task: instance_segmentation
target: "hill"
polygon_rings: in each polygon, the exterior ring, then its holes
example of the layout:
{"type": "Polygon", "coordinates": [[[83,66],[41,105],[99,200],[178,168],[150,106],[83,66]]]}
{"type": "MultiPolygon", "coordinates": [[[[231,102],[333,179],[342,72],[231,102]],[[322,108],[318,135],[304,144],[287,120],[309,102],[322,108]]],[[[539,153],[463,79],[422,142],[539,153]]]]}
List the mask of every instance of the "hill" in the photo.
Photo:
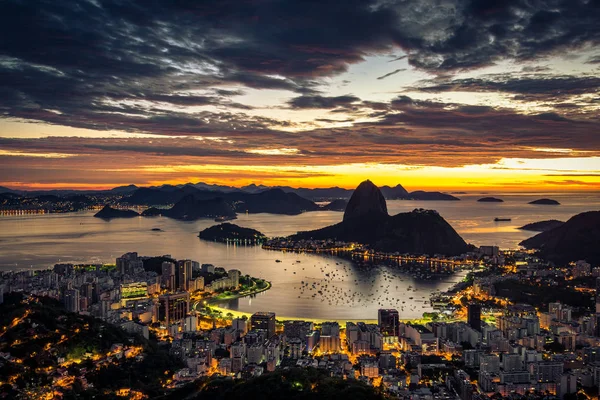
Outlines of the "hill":
{"type": "Polygon", "coordinates": [[[527,204],[542,205],[559,205],[561,204],[557,201],[552,199],[545,198],[541,198],[543,199],[538,199],[530,202],[527,204]]]}
{"type": "Polygon", "coordinates": [[[504,202],[502,199],[493,197],[484,197],[477,200],[479,202],[504,202]]]}
{"type": "Polygon", "coordinates": [[[518,228],[518,229],[523,230],[542,232],[550,230],[563,225],[565,222],[557,220],[551,219],[553,220],[547,220],[531,223],[518,228]]]}
{"type": "Polygon", "coordinates": [[[201,199],[197,199],[194,195],[190,194],[183,198],[170,209],[166,210],[162,210],[162,214],[171,218],[183,220],[194,220],[202,218],[231,217],[235,217],[236,214],[232,206],[221,197],[205,200],[201,199]]]}
{"type": "Polygon", "coordinates": [[[327,400],[334,399],[357,400],[382,400],[386,398],[374,388],[357,380],[345,380],[341,378],[331,377],[327,371],[313,368],[301,368],[296,367],[268,373],[258,377],[245,380],[234,380],[223,378],[212,379],[202,385],[200,391],[194,399],[228,399],[232,400],[261,399],[265,400],[286,399],[291,400],[320,399],[327,400]]]}
{"type": "Polygon", "coordinates": [[[4,382],[0,389],[5,398],[117,398],[116,393],[121,387],[129,387],[151,398],[164,393],[165,371],[171,375],[182,366],[177,359],[169,357],[168,352],[156,346],[156,342],[146,340],[140,336],[132,335],[104,321],[88,316],[66,312],[58,301],[43,297],[25,297],[19,293],[5,293],[4,304],[0,305],[0,326],[5,327],[0,330],[0,351],[11,355],[0,364],[0,374],[4,382]],[[91,385],[83,390],[83,380],[91,385]]]}
{"type": "Polygon", "coordinates": [[[229,223],[224,223],[222,224],[212,226],[203,230],[199,233],[199,237],[204,240],[224,242],[231,241],[235,241],[257,243],[266,239],[266,236],[260,232],[254,229],[241,227],[237,225],[229,223]]]}
{"type": "Polygon", "coordinates": [[[550,230],[540,233],[533,237],[523,241],[519,244],[529,249],[538,249],[542,257],[557,263],[566,263],[583,259],[591,263],[600,263],[600,211],[590,211],[575,215],[562,225],[550,230]]]}
{"type": "Polygon", "coordinates": [[[312,201],[304,198],[294,193],[287,193],[281,189],[271,189],[257,193],[229,193],[222,196],[230,202],[236,211],[242,213],[270,213],[277,214],[296,215],[308,211],[316,211],[320,207],[312,201]]]}
{"type": "Polygon", "coordinates": [[[391,200],[396,199],[405,199],[409,196],[409,192],[401,185],[399,184],[394,187],[386,186],[382,186],[380,189],[384,197],[391,200]]]}
{"type": "Polygon", "coordinates": [[[105,205],[104,208],[94,215],[94,217],[103,219],[124,218],[131,218],[136,217],[140,215],[136,211],[130,210],[121,210],[113,208],[108,205],[105,205]]]}
{"type": "Polygon", "coordinates": [[[321,207],[321,210],[328,211],[345,211],[346,208],[348,203],[346,200],[342,199],[337,199],[321,207]]]}
{"type": "Polygon", "coordinates": [[[350,242],[356,242],[367,245],[374,249],[379,251],[421,254],[436,254],[457,255],[466,252],[469,248],[466,243],[456,232],[436,211],[419,209],[410,212],[389,216],[385,202],[378,188],[368,180],[359,185],[348,205],[342,222],[317,230],[297,233],[291,237],[292,240],[311,239],[323,240],[334,239],[350,242]]]}
{"type": "Polygon", "coordinates": [[[353,193],[348,203],[344,213],[343,221],[348,221],[354,219],[365,219],[370,218],[377,219],[388,216],[386,200],[377,186],[373,184],[370,180],[363,181],[365,182],[360,183],[353,193]]]}
{"type": "Polygon", "coordinates": [[[438,192],[414,191],[409,193],[407,198],[413,200],[437,201],[457,201],[461,199],[446,193],[438,192]]]}

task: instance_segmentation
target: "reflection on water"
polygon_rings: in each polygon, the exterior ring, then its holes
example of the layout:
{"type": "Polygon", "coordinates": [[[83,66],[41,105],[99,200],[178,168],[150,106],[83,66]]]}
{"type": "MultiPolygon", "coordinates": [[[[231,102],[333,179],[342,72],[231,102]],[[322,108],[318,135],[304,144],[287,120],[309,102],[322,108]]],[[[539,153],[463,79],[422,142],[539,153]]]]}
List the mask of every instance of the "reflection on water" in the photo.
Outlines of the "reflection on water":
{"type": "MultiPolygon", "coordinates": [[[[376,318],[377,309],[383,307],[396,307],[407,318],[419,316],[428,309],[425,301],[433,290],[444,290],[460,277],[455,275],[449,280],[428,282],[418,281],[394,268],[382,267],[373,271],[361,269],[350,262],[329,256],[287,253],[201,241],[196,237],[199,231],[214,224],[212,220],[181,222],[162,217],[148,218],[118,219],[108,222],[92,217],[93,212],[0,217],[0,269],[46,268],[58,262],[113,262],[116,257],[128,251],[136,251],[143,255],[171,254],[174,258],[189,258],[227,268],[238,268],[242,273],[264,278],[273,283],[273,288],[252,298],[239,299],[230,306],[245,311],[270,310],[285,316],[324,318],[376,318]],[[152,228],[161,228],[162,232],[151,231],[152,228]]],[[[503,248],[516,247],[518,243],[535,233],[515,229],[527,223],[548,219],[565,220],[579,212],[600,209],[600,197],[596,195],[498,196],[505,199],[505,203],[479,203],[475,201],[479,196],[463,196],[463,201],[447,202],[388,201],[388,208],[391,214],[422,208],[436,209],[467,241],[476,245],[498,245],[503,248]],[[561,206],[528,205],[527,202],[540,197],[552,197],[561,202],[561,206]],[[512,218],[510,222],[497,223],[492,220],[497,216],[512,218]]],[[[343,214],[338,212],[314,212],[295,216],[287,216],[264,214],[240,215],[235,224],[256,229],[270,236],[284,236],[303,230],[310,230],[339,222],[343,214]]]]}

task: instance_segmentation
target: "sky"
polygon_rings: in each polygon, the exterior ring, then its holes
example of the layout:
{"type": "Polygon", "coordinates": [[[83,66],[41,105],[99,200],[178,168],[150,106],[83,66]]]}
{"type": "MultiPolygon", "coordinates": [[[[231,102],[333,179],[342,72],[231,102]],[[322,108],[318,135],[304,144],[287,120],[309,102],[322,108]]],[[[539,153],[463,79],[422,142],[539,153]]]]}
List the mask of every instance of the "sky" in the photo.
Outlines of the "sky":
{"type": "Polygon", "coordinates": [[[353,187],[367,177],[380,185],[401,184],[409,189],[527,191],[591,191],[600,189],[600,0],[220,0],[216,1],[188,0],[5,0],[0,3],[0,185],[17,189],[99,189],[130,184],[151,185],[205,182],[240,186],[252,183],[301,187],[353,187]]]}

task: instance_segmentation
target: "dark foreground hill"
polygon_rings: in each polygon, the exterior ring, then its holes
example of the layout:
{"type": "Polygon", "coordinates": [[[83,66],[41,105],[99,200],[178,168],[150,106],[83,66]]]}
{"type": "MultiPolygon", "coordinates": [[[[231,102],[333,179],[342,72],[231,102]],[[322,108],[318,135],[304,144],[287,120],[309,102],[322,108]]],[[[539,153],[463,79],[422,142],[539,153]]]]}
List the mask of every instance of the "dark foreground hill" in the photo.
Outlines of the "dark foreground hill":
{"type": "Polygon", "coordinates": [[[520,244],[525,247],[531,249],[538,249],[542,257],[548,260],[558,263],[566,263],[583,259],[593,263],[600,263],[600,211],[590,211],[575,215],[562,225],[553,229],[546,231],[521,242],[520,244]]]}
{"type": "Polygon", "coordinates": [[[294,240],[307,239],[315,239],[319,240],[334,239],[368,245],[379,251],[424,254],[434,254],[457,255],[468,251],[469,246],[447,222],[436,211],[419,209],[409,212],[388,216],[385,201],[378,188],[369,181],[365,181],[359,185],[349,202],[342,222],[317,230],[297,233],[290,238],[294,240]]]}
{"type": "MultiPolygon", "coordinates": [[[[354,400],[382,400],[387,398],[374,388],[357,380],[345,380],[341,378],[333,377],[326,371],[313,368],[294,368],[279,370],[254,378],[245,381],[222,378],[211,379],[200,387],[203,387],[194,399],[213,399],[242,400],[252,399],[273,400],[278,399],[299,400],[316,399],[331,400],[335,399],[354,400]]],[[[190,388],[185,388],[180,392],[185,393],[190,388]]]]}

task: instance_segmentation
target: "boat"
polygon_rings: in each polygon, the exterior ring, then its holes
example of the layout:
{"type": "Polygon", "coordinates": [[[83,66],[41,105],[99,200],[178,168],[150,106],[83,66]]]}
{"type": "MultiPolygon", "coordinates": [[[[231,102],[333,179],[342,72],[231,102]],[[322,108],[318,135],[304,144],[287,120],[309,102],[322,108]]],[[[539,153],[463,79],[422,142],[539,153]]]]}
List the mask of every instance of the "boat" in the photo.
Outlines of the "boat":
{"type": "Polygon", "coordinates": [[[214,219],[215,222],[222,222],[237,219],[237,217],[235,216],[219,216],[214,219]]]}
{"type": "Polygon", "coordinates": [[[275,262],[279,263],[283,262],[281,260],[277,259],[276,258],[275,262]]]}
{"type": "Polygon", "coordinates": [[[496,222],[506,222],[511,221],[511,218],[501,218],[497,217],[493,220],[496,222]]]}

